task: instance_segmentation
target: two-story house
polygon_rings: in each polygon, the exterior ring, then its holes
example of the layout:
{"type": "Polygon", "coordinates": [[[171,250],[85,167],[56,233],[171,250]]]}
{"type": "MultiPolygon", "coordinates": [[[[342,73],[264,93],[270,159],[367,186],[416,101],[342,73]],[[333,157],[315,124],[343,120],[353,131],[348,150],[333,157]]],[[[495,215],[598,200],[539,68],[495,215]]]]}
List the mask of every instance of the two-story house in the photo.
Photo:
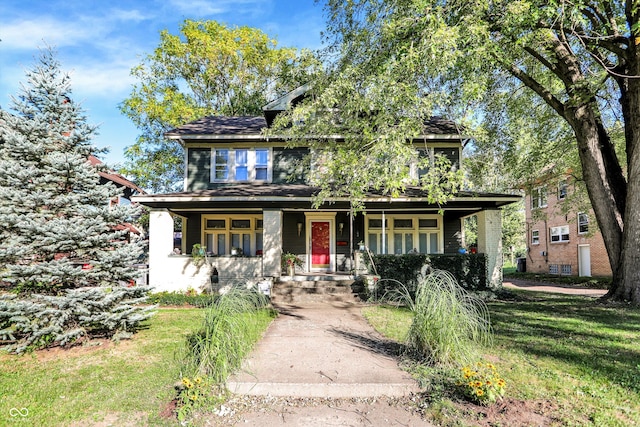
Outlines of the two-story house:
{"type": "Polygon", "coordinates": [[[569,199],[575,188],[575,183],[570,175],[562,175],[541,180],[526,193],[525,207],[527,239],[526,272],[560,275],[589,276],[611,276],[612,273],[602,235],[591,221],[594,217],[591,209],[576,209],[569,199]]]}
{"type": "MultiPolygon", "coordinates": [[[[373,253],[402,254],[413,252],[440,254],[455,254],[459,252],[463,217],[478,215],[478,251],[487,255],[489,281],[494,285],[501,284],[501,206],[517,201],[520,196],[461,192],[443,206],[430,204],[421,188],[409,188],[399,197],[389,197],[371,192],[364,201],[365,213],[353,215],[349,198],[334,198],[318,208],[312,206],[318,189],[309,185],[298,161],[311,152],[303,143],[292,148],[282,139],[265,136],[263,130],[269,126],[277,114],[304,95],[298,90],[264,107],[264,117],[205,117],[168,132],[165,137],[180,141],[185,152],[184,192],[141,196],[134,199],[151,208],[149,236],[150,283],[157,290],[184,290],[189,286],[199,289],[207,288],[209,270],[190,261],[188,254],[197,243],[207,252],[207,260],[219,275],[220,280],[274,278],[282,277],[281,258],[283,253],[296,253],[305,265],[297,271],[304,274],[350,272],[353,267],[353,251],[364,243],[373,253]],[[173,215],[182,218],[182,251],[173,251],[173,215]]],[[[438,118],[425,121],[424,135],[413,143],[421,150],[445,154],[458,168],[461,163],[462,142],[468,137],[460,135],[454,123],[438,118]]]]}

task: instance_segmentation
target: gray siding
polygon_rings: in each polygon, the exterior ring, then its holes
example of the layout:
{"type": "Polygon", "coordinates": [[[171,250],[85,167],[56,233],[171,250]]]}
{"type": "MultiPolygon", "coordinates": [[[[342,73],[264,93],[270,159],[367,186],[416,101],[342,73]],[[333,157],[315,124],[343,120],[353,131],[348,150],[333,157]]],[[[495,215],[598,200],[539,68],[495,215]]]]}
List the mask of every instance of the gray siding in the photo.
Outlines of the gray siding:
{"type": "Polygon", "coordinates": [[[294,183],[301,184],[305,183],[305,175],[302,161],[303,163],[305,157],[309,152],[309,148],[273,148],[273,183],[294,183]]]}
{"type": "Polygon", "coordinates": [[[193,245],[197,243],[203,243],[200,241],[201,237],[201,217],[200,213],[192,213],[187,216],[186,233],[183,232],[183,239],[185,242],[185,249],[186,253],[191,253],[193,245]]]}
{"type": "Polygon", "coordinates": [[[211,149],[207,148],[189,148],[187,152],[187,191],[194,191],[207,189],[211,188],[210,180],[211,158],[211,149]]]}
{"type": "Polygon", "coordinates": [[[460,218],[450,218],[445,215],[444,220],[444,253],[458,253],[460,246],[461,224],[460,218]]]}

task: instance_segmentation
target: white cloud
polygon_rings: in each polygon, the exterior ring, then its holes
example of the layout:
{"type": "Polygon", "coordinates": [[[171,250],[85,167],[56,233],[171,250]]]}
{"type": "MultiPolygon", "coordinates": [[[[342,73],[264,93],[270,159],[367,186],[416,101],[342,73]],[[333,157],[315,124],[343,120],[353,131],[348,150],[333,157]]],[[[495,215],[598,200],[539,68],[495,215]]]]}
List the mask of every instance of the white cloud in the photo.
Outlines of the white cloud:
{"type": "Polygon", "coordinates": [[[135,80],[129,73],[133,65],[128,63],[99,64],[90,64],[72,65],[70,69],[71,83],[73,92],[84,98],[97,96],[120,101],[127,97],[135,80]]]}
{"type": "Polygon", "coordinates": [[[0,30],[0,39],[2,39],[2,47],[12,50],[32,50],[45,44],[59,46],[57,47],[75,45],[84,41],[91,37],[94,30],[85,26],[74,25],[51,18],[46,17],[32,20],[20,20],[12,22],[2,26],[0,30]]]}
{"type": "Polygon", "coordinates": [[[171,0],[170,5],[189,17],[195,18],[232,13],[249,14],[253,15],[257,13],[261,13],[265,6],[271,6],[271,0],[171,0]]]}

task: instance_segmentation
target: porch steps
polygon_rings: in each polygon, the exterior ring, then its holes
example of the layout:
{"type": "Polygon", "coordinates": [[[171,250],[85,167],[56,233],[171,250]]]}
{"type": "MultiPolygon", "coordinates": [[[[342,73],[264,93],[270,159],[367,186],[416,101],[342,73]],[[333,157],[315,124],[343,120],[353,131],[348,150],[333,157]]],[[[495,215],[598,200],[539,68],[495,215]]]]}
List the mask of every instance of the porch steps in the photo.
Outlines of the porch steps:
{"type": "Polygon", "coordinates": [[[357,290],[351,288],[355,281],[351,276],[343,276],[338,279],[332,277],[322,276],[322,280],[314,280],[318,278],[311,276],[295,276],[293,277],[283,277],[277,282],[273,286],[271,290],[271,300],[276,303],[282,303],[291,304],[315,302],[313,303],[334,302],[350,302],[359,301],[357,290]]]}

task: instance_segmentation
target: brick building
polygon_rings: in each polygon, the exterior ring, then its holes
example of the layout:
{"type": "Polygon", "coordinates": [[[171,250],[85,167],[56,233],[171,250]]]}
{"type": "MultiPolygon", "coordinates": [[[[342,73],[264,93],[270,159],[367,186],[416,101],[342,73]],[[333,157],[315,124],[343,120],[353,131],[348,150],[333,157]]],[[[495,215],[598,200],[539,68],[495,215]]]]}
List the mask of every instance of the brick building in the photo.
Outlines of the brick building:
{"type": "Polygon", "coordinates": [[[538,184],[527,192],[525,202],[527,242],[526,272],[586,276],[611,276],[611,270],[602,236],[595,225],[595,218],[591,209],[580,210],[571,205],[570,195],[574,188],[570,177],[561,177],[538,184]]]}

